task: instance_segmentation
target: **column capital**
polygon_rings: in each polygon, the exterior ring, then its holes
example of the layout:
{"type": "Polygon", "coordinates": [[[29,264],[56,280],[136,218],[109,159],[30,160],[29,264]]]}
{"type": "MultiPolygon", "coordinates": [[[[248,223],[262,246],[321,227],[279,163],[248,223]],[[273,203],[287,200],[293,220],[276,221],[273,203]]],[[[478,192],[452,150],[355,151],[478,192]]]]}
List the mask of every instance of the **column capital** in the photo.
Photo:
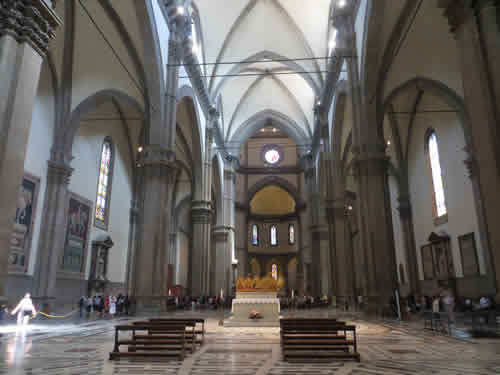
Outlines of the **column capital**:
{"type": "Polygon", "coordinates": [[[145,145],[142,150],[138,155],[138,167],[148,166],[155,165],[161,165],[166,166],[170,168],[176,169],[177,167],[175,160],[175,152],[164,147],[160,145],[145,145]]]}
{"type": "Polygon", "coordinates": [[[438,0],[438,6],[444,9],[444,15],[447,19],[450,27],[450,31],[454,33],[464,24],[467,19],[474,16],[473,1],[471,0],[438,0]]]}
{"type": "Polygon", "coordinates": [[[55,37],[55,30],[62,24],[61,20],[47,2],[42,0],[0,0],[0,36],[7,35],[11,35],[20,43],[28,42],[43,58],[47,51],[49,42],[55,37]]]}
{"type": "Polygon", "coordinates": [[[229,238],[230,233],[232,229],[231,227],[223,226],[216,226],[212,232],[212,234],[213,238],[218,242],[224,242],[228,240],[229,238]]]}
{"type": "Polygon", "coordinates": [[[69,184],[70,180],[73,170],[73,168],[66,164],[49,160],[48,163],[47,177],[49,181],[52,181],[62,183],[69,184]]]}
{"type": "Polygon", "coordinates": [[[191,211],[193,223],[200,224],[207,224],[211,223],[212,215],[212,207],[211,202],[207,201],[198,200],[192,202],[192,207],[191,211]]]}

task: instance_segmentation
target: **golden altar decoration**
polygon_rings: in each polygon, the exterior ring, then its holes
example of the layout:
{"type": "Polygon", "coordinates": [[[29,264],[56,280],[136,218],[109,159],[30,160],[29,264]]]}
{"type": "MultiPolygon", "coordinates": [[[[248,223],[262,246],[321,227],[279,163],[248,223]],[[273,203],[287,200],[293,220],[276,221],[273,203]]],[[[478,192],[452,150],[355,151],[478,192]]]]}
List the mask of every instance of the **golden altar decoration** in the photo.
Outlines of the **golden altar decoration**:
{"type": "Polygon", "coordinates": [[[282,288],[282,283],[275,279],[270,276],[268,276],[261,278],[256,277],[252,278],[248,276],[246,279],[240,277],[236,282],[236,288],[238,292],[276,292],[282,288]]]}

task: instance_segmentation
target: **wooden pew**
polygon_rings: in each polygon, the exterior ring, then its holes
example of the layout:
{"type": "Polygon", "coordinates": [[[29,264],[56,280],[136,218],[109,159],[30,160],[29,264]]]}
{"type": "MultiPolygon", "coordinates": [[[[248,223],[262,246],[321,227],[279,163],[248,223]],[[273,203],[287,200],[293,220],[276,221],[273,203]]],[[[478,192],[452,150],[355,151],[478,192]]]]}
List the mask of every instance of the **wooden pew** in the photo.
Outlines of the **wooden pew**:
{"type": "Polygon", "coordinates": [[[186,326],[180,323],[176,325],[169,324],[169,325],[150,324],[142,322],[136,324],[115,326],[115,339],[113,351],[109,355],[110,360],[118,359],[122,357],[177,357],[183,360],[185,356],[185,348],[186,342],[185,338],[186,326]],[[131,338],[120,339],[119,332],[132,332],[131,338]],[[128,352],[119,351],[122,345],[128,346],[128,352]],[[145,331],[149,334],[136,334],[137,331],[145,331]],[[155,334],[162,331],[161,335],[155,334]]]}
{"type": "Polygon", "coordinates": [[[163,327],[170,326],[175,327],[180,325],[185,326],[185,339],[186,349],[190,351],[191,353],[195,351],[197,341],[196,338],[196,334],[195,330],[196,326],[196,322],[192,321],[178,321],[162,320],[160,321],[146,321],[134,322],[131,324],[138,325],[147,324],[157,328],[149,329],[147,335],[135,335],[135,337],[140,339],[155,340],[162,339],[162,336],[168,335],[168,329],[166,332],[163,327]]]}
{"type": "Polygon", "coordinates": [[[280,319],[281,335],[281,344],[284,361],[329,361],[341,359],[353,359],[360,362],[360,356],[357,350],[356,327],[334,319],[314,319],[308,318],[304,319],[288,318],[280,319]]]}
{"type": "Polygon", "coordinates": [[[196,343],[201,345],[204,343],[205,333],[205,319],[201,318],[152,318],[148,321],[154,323],[173,322],[177,322],[184,323],[188,324],[195,323],[195,327],[194,331],[195,335],[200,335],[201,339],[196,338],[196,343]],[[201,327],[197,326],[201,324],[201,327]]]}

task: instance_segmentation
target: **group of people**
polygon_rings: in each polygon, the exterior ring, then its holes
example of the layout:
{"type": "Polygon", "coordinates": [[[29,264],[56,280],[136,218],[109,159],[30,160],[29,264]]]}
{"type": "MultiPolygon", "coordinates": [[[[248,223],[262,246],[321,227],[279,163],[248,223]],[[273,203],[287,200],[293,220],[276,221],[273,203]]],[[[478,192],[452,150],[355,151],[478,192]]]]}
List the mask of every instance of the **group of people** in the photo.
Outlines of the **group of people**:
{"type": "Polygon", "coordinates": [[[79,301],[79,310],[80,318],[84,318],[84,314],[88,319],[92,315],[96,317],[100,317],[108,316],[113,317],[117,314],[122,314],[129,315],[130,303],[129,297],[125,295],[120,294],[117,296],[105,296],[97,295],[92,297],[82,296],[79,301]]]}

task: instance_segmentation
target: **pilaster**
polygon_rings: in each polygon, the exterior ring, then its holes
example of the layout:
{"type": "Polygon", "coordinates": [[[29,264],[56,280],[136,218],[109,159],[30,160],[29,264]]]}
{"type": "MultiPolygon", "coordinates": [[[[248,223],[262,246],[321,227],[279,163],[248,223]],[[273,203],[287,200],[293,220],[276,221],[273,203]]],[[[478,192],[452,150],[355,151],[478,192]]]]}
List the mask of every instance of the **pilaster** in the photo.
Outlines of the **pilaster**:
{"type": "Polygon", "coordinates": [[[388,160],[384,153],[375,151],[378,145],[365,145],[365,149],[373,151],[355,155],[354,169],[358,179],[359,195],[359,208],[361,223],[361,229],[363,233],[364,263],[365,279],[367,301],[366,305],[369,312],[381,313],[382,309],[387,308],[396,285],[396,269],[394,244],[392,234],[392,221],[387,180],[387,172],[388,160]]]}
{"type": "Polygon", "coordinates": [[[170,192],[173,189],[177,173],[177,168],[173,152],[158,145],[146,145],[138,156],[139,176],[141,182],[138,205],[140,214],[137,227],[136,246],[136,253],[141,255],[135,257],[133,280],[133,294],[136,300],[137,310],[153,312],[165,310],[165,300],[168,295],[168,265],[170,222],[169,202],[170,192]]]}
{"type": "Polygon", "coordinates": [[[416,251],[413,222],[413,218],[410,197],[409,195],[401,195],[398,199],[399,204],[398,209],[402,226],[405,250],[405,256],[408,266],[408,278],[410,286],[410,291],[416,295],[420,292],[418,272],[418,265],[416,251]]]}
{"type": "Polygon", "coordinates": [[[73,169],[69,166],[65,164],[52,161],[48,161],[47,180],[44,204],[44,215],[42,220],[40,229],[39,246],[35,270],[33,295],[41,300],[45,302],[45,308],[52,309],[56,296],[56,277],[60,267],[60,263],[63,255],[65,242],[65,232],[67,220],[68,194],[68,187],[73,169]]]}
{"type": "Polygon", "coordinates": [[[193,201],[192,206],[193,243],[191,263],[191,295],[196,297],[209,295],[210,281],[210,239],[211,235],[210,228],[212,220],[212,211],[211,202],[207,201],[193,201]]]}
{"type": "Polygon", "coordinates": [[[31,125],[32,114],[42,61],[47,50],[49,41],[54,38],[56,29],[61,22],[52,9],[42,0],[0,0],[0,77],[2,77],[2,85],[0,89],[0,192],[0,209],[2,213],[0,217],[0,300],[4,300],[5,292],[4,287],[8,272],[8,258],[10,246],[10,238],[13,227],[19,189],[24,171],[24,162],[31,125]]]}
{"type": "Polygon", "coordinates": [[[500,106],[499,95],[500,72],[497,65],[499,36],[498,21],[498,1],[442,0],[439,5],[444,9],[444,16],[448,19],[451,31],[457,41],[464,88],[464,100],[468,116],[463,120],[471,122],[465,134],[468,157],[465,161],[471,177],[483,245],[487,250],[486,262],[490,277],[494,282],[497,295],[496,300],[500,303],[500,281],[497,277],[500,273],[500,233],[495,230],[500,219],[500,164],[500,119],[499,110],[500,106]]]}

